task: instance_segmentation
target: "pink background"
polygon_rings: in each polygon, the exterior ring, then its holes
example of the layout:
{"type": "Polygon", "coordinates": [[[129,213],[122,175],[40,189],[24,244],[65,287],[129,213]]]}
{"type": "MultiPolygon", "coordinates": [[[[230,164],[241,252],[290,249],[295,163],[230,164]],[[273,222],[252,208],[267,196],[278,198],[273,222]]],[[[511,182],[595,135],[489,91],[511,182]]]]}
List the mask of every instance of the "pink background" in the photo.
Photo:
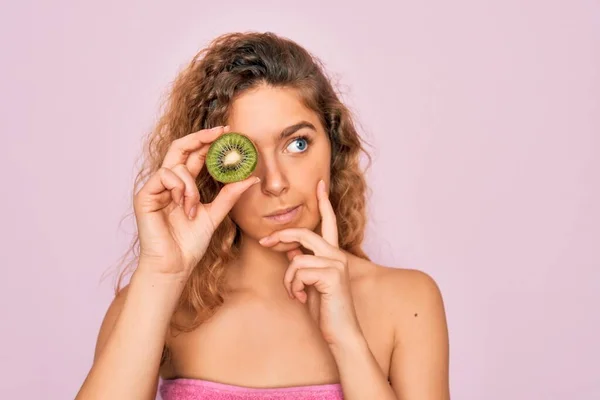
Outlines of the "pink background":
{"type": "Polygon", "coordinates": [[[323,59],[342,84],[346,99],[358,115],[366,136],[376,147],[370,178],[373,190],[367,248],[377,263],[423,269],[437,280],[445,296],[451,340],[451,388],[454,399],[600,399],[600,107],[600,4],[595,1],[460,1],[412,2],[372,1],[354,5],[340,1],[269,2],[253,1],[91,1],[35,1],[7,2],[0,13],[1,77],[2,243],[0,397],[8,399],[73,399],[90,366],[97,331],[111,296],[111,278],[99,280],[128,246],[133,220],[118,224],[129,208],[135,162],[141,138],[154,122],[160,97],[181,66],[212,37],[233,30],[271,30],[297,40],[323,59]]]}

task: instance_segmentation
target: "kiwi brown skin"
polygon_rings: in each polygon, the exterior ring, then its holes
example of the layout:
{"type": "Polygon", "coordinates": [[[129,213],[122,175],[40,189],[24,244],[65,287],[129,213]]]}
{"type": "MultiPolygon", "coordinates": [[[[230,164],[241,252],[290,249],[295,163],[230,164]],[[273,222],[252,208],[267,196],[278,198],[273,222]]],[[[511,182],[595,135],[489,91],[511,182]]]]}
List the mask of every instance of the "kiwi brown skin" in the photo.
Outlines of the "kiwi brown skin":
{"type": "Polygon", "coordinates": [[[225,184],[240,181],[249,177],[254,171],[256,167],[258,159],[258,152],[252,141],[246,136],[238,132],[228,132],[218,137],[210,146],[206,155],[205,164],[209,173],[214,180],[225,184]]]}

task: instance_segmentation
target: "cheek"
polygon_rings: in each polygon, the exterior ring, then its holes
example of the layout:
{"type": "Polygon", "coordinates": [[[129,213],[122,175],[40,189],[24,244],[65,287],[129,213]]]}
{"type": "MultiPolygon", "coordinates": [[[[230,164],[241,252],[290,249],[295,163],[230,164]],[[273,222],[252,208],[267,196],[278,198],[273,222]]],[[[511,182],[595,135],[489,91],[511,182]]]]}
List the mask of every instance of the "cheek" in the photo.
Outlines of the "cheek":
{"type": "Polygon", "coordinates": [[[314,231],[318,226],[320,222],[320,213],[316,199],[309,199],[306,203],[307,212],[305,218],[305,227],[309,229],[314,231]]]}
{"type": "Polygon", "coordinates": [[[234,205],[230,211],[230,215],[234,222],[239,225],[244,225],[244,221],[246,221],[253,213],[253,207],[256,203],[255,196],[252,192],[252,188],[251,188],[243,194],[234,205]]]}
{"type": "Polygon", "coordinates": [[[317,184],[321,178],[327,183],[329,182],[330,172],[330,164],[329,153],[323,149],[315,150],[309,156],[302,159],[298,162],[294,162],[290,169],[289,167],[288,173],[291,174],[290,179],[291,183],[298,188],[307,186],[314,190],[315,197],[317,184]]]}
{"type": "Polygon", "coordinates": [[[319,181],[323,179],[328,187],[330,182],[330,166],[328,149],[321,148],[320,151],[313,152],[310,157],[306,157],[302,162],[301,166],[297,165],[289,171],[292,175],[290,180],[295,190],[301,192],[305,204],[306,210],[302,226],[314,230],[318,227],[321,218],[318,206],[317,193],[317,186],[319,181]]]}

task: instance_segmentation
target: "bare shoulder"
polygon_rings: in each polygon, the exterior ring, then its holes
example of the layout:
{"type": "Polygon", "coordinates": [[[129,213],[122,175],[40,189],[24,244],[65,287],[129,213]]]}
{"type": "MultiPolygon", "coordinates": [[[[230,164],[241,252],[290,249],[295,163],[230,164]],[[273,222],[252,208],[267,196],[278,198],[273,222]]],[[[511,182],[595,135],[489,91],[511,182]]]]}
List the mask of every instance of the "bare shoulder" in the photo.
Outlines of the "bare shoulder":
{"type": "Polygon", "coordinates": [[[383,325],[389,326],[391,348],[388,373],[391,384],[399,398],[442,399],[449,399],[449,338],[444,304],[441,292],[436,281],[428,274],[417,269],[393,268],[371,264],[370,266],[365,266],[364,271],[371,271],[365,276],[371,276],[371,293],[375,293],[382,310],[381,315],[383,325]]]}
{"type": "Polygon", "coordinates": [[[427,273],[416,269],[394,268],[382,266],[377,266],[378,276],[378,282],[390,303],[407,309],[403,311],[418,313],[419,310],[432,307],[442,306],[442,294],[436,281],[427,273]]]}
{"type": "Polygon", "coordinates": [[[379,303],[388,306],[388,312],[395,320],[400,322],[406,318],[411,318],[429,315],[438,318],[444,314],[444,307],[442,295],[439,287],[434,278],[425,272],[416,269],[398,268],[379,265],[370,261],[357,259],[353,261],[355,271],[351,273],[357,282],[362,282],[358,285],[367,287],[371,298],[375,293],[379,303]]]}

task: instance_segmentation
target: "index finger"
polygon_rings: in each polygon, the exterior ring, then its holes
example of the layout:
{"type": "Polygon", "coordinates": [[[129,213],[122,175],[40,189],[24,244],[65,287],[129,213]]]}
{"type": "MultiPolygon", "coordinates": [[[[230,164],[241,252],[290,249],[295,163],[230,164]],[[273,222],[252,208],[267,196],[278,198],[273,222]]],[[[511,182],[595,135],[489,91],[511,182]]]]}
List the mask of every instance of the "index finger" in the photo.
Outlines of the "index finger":
{"type": "MultiPolygon", "coordinates": [[[[173,168],[175,165],[182,164],[186,165],[189,157],[192,153],[202,149],[205,145],[209,144],[217,138],[224,132],[225,128],[220,126],[210,129],[206,129],[191,133],[173,141],[163,161],[163,167],[169,168],[173,168]]],[[[202,157],[195,157],[201,162],[203,162],[202,157]]]]}
{"type": "Polygon", "coordinates": [[[264,246],[269,247],[273,246],[279,242],[288,243],[299,243],[305,248],[314,252],[314,255],[337,259],[336,252],[329,243],[328,243],[320,236],[311,230],[304,228],[288,228],[276,232],[260,240],[259,243],[264,246]]]}
{"type": "Polygon", "coordinates": [[[318,204],[321,216],[321,233],[323,238],[330,244],[335,247],[339,247],[338,240],[338,233],[336,216],[328,196],[328,194],[325,188],[325,184],[322,179],[317,186],[317,192],[318,204]]]}

